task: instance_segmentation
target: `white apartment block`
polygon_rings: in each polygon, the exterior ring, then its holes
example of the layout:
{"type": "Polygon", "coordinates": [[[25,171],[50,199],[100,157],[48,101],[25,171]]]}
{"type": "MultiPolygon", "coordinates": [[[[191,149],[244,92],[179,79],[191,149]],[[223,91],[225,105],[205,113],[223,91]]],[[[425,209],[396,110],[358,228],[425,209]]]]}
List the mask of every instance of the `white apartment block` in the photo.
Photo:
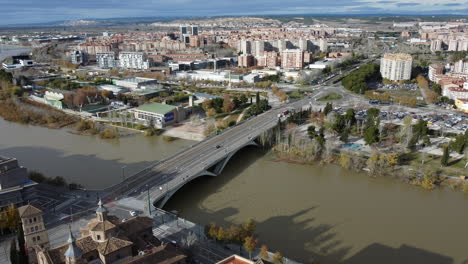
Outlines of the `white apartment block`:
{"type": "Polygon", "coordinates": [[[462,74],[468,74],[468,61],[460,60],[454,64],[453,72],[455,73],[462,74]]]}
{"type": "Polygon", "coordinates": [[[103,52],[101,53],[96,53],[96,62],[99,68],[106,69],[112,68],[116,68],[118,66],[115,59],[115,53],[113,52],[103,52]]]}
{"type": "Polygon", "coordinates": [[[251,54],[252,47],[251,42],[251,41],[243,39],[239,43],[239,51],[243,54],[241,55],[246,55],[251,54]]]}
{"type": "Polygon", "coordinates": [[[144,52],[120,52],[119,56],[120,66],[121,68],[128,69],[148,69],[149,67],[149,62],[144,52]]]}
{"type": "Polygon", "coordinates": [[[381,67],[380,71],[382,75],[382,77],[392,81],[410,80],[411,76],[412,68],[412,59],[411,55],[407,54],[400,53],[394,54],[388,53],[384,55],[381,61],[381,67]]]}
{"type": "Polygon", "coordinates": [[[263,56],[263,54],[265,50],[265,42],[261,40],[256,40],[254,43],[253,55],[256,56],[263,56]]]}

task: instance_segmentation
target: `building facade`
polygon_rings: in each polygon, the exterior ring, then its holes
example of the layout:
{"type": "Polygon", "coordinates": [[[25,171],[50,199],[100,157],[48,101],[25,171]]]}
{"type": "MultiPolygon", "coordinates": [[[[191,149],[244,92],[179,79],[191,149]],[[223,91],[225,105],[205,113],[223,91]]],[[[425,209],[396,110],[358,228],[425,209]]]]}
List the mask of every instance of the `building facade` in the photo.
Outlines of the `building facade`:
{"type": "Polygon", "coordinates": [[[96,53],[96,62],[99,68],[106,69],[116,68],[118,66],[115,59],[115,53],[113,52],[99,52],[101,53],[96,53]]]}
{"type": "Polygon", "coordinates": [[[144,52],[120,52],[119,55],[119,59],[120,67],[124,69],[135,69],[144,70],[149,68],[150,67],[149,62],[144,52]]]}
{"type": "Polygon", "coordinates": [[[281,67],[286,69],[291,68],[301,69],[304,65],[304,56],[303,52],[299,49],[287,49],[282,52],[281,57],[281,67]]]}
{"type": "Polygon", "coordinates": [[[411,55],[407,54],[399,53],[395,54],[387,53],[381,60],[381,67],[380,71],[383,78],[393,81],[410,80],[411,76],[412,68],[412,59],[411,55]]]}
{"type": "Polygon", "coordinates": [[[18,210],[21,221],[24,234],[25,244],[27,249],[31,249],[35,247],[46,248],[49,244],[49,239],[47,231],[45,227],[41,210],[31,205],[24,205],[26,206],[19,207],[18,210]]]}

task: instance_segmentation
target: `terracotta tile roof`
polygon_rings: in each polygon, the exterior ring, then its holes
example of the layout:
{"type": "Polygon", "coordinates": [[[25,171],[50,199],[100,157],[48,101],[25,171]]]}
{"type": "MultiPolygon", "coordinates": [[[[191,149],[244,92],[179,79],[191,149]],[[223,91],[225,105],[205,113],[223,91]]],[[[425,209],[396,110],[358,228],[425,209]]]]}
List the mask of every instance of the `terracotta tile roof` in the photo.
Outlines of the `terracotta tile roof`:
{"type": "Polygon", "coordinates": [[[115,237],[112,237],[105,242],[103,242],[98,244],[97,249],[100,253],[100,254],[105,255],[109,254],[126,247],[131,246],[134,244],[130,241],[115,237]]]}
{"type": "Polygon", "coordinates": [[[168,264],[179,263],[185,260],[187,257],[178,250],[173,246],[169,244],[165,244],[160,246],[153,248],[149,250],[145,250],[143,255],[138,255],[133,258],[123,262],[123,263],[128,264],[168,264]]]}
{"type": "Polygon", "coordinates": [[[107,231],[112,229],[116,227],[113,223],[107,220],[103,221],[105,222],[100,222],[98,221],[94,222],[89,225],[90,231],[107,231]]]}
{"type": "Polygon", "coordinates": [[[31,205],[26,205],[18,208],[19,216],[22,217],[26,217],[39,214],[42,214],[42,211],[39,209],[31,205]]]}
{"type": "MultiPolygon", "coordinates": [[[[65,263],[65,252],[68,248],[69,244],[67,243],[63,245],[58,247],[47,250],[47,252],[53,264],[65,263]]],[[[83,237],[76,240],[76,244],[82,251],[83,255],[85,255],[93,251],[98,247],[99,243],[94,241],[91,237],[92,236],[85,236],[87,237],[83,237]]]]}

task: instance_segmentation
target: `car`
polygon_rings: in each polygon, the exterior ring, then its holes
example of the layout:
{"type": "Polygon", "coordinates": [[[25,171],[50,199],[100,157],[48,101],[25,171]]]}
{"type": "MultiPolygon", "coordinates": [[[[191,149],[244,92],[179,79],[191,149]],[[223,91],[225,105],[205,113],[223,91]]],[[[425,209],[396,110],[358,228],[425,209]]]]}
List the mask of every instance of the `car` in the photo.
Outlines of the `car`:
{"type": "Polygon", "coordinates": [[[130,211],[130,215],[134,217],[138,215],[136,211],[130,211]]]}

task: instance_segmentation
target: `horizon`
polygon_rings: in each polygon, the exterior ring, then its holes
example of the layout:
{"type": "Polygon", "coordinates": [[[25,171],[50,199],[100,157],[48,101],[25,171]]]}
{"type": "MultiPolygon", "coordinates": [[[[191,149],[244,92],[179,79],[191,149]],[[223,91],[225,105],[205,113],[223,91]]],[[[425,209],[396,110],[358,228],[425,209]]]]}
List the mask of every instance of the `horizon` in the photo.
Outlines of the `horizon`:
{"type": "Polygon", "coordinates": [[[23,0],[11,3],[6,0],[0,0],[4,12],[0,25],[22,25],[47,24],[65,21],[84,20],[89,20],[161,18],[191,18],[239,16],[278,16],[301,15],[332,16],[377,16],[381,15],[394,16],[468,16],[468,3],[461,3],[456,0],[428,0],[423,3],[412,0],[337,0],[333,2],[318,0],[292,0],[286,3],[275,0],[262,0],[252,1],[242,0],[235,2],[228,0],[175,0],[171,1],[161,0],[137,0],[130,3],[120,3],[116,5],[113,0],[103,0],[96,2],[85,0],[78,3],[69,3],[56,0],[45,0],[38,4],[32,0],[23,0]]]}

